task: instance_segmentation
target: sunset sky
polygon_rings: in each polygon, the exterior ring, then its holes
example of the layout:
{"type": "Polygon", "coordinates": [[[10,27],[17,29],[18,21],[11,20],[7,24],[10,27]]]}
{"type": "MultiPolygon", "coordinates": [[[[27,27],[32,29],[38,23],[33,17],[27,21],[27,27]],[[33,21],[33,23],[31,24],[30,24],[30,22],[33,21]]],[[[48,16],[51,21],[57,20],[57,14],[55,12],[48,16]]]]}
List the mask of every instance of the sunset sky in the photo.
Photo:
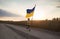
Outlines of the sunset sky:
{"type": "MultiPolygon", "coordinates": [[[[33,18],[34,20],[44,20],[44,19],[52,19],[52,18],[57,18],[57,17],[60,18],[60,8],[57,7],[57,6],[60,6],[60,0],[0,0],[0,9],[2,9],[9,12],[11,12],[12,14],[15,14],[19,16],[11,17],[8,16],[8,13],[6,17],[2,15],[2,16],[0,15],[0,20],[26,20],[25,15],[26,15],[26,9],[32,9],[35,6],[36,3],[36,8],[35,9],[34,15],[33,18]]],[[[1,13],[0,13],[1,14],[1,13]]]]}

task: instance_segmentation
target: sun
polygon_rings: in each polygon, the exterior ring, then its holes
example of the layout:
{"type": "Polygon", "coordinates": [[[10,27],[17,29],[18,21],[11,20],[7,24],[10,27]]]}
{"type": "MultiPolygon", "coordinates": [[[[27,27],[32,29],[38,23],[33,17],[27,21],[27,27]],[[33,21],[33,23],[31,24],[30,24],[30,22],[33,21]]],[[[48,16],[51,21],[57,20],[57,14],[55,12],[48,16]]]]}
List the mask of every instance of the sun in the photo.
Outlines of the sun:
{"type": "Polygon", "coordinates": [[[34,15],[30,18],[33,18],[33,20],[44,20],[44,18],[46,14],[46,10],[44,10],[44,8],[38,6],[38,7],[35,8],[34,15]],[[39,8],[41,9],[38,9],[39,8]]]}
{"type": "Polygon", "coordinates": [[[39,12],[41,13],[35,13],[37,12],[34,13],[33,20],[40,20],[44,19],[45,13],[42,11],[39,12]]]}

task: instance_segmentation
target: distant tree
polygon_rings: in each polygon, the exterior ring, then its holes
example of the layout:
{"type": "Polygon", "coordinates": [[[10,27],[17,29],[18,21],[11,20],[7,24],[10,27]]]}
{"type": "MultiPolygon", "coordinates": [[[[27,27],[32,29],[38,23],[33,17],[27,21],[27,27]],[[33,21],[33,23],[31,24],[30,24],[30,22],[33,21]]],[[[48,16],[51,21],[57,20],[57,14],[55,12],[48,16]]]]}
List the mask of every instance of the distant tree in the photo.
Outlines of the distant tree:
{"type": "Polygon", "coordinates": [[[48,19],[45,20],[48,21],[48,19]]]}
{"type": "Polygon", "coordinates": [[[56,18],[57,22],[59,18],[56,18]]]}
{"type": "Polygon", "coordinates": [[[54,21],[55,21],[55,18],[51,19],[54,21]]]}
{"type": "Polygon", "coordinates": [[[54,18],[51,20],[55,21],[59,21],[60,19],[60,18],[54,18]]]}

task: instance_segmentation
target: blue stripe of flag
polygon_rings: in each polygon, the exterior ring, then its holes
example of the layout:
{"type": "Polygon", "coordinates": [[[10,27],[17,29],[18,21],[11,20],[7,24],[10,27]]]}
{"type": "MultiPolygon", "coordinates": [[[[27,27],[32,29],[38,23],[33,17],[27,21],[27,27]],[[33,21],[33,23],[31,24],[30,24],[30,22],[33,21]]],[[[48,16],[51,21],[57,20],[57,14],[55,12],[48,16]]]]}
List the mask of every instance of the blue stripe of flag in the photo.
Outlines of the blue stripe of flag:
{"type": "Polygon", "coordinates": [[[27,13],[29,14],[35,10],[35,7],[32,8],[34,9],[27,9],[27,13]]]}

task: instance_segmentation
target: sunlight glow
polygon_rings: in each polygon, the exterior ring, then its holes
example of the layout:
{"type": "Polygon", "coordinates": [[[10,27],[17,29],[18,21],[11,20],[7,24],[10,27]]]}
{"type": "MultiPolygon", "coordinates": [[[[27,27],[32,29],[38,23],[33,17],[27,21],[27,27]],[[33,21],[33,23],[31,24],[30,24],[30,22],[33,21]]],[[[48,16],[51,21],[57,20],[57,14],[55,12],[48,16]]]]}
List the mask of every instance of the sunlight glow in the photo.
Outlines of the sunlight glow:
{"type": "Polygon", "coordinates": [[[26,11],[27,9],[32,9],[35,5],[36,4],[35,11],[34,11],[34,15],[31,18],[33,17],[33,20],[45,20],[45,19],[51,19],[56,17],[60,17],[60,8],[56,8],[56,5],[60,5],[60,2],[54,1],[54,0],[52,1],[52,0],[48,0],[46,1],[46,0],[26,0],[24,1],[24,0],[19,0],[19,1],[14,0],[12,1],[12,0],[9,1],[7,0],[6,2],[3,0],[3,1],[0,1],[0,9],[6,10],[7,11],[13,14],[19,15],[19,17],[11,17],[11,18],[10,17],[8,18],[8,15],[7,18],[4,17],[3,15],[0,19],[1,19],[3,20],[6,19],[6,20],[15,20],[16,19],[16,20],[24,20],[27,19],[25,16],[26,16],[27,13],[27,11],[26,11]],[[2,17],[4,17],[3,19],[2,17]],[[9,18],[10,18],[10,19],[9,18]],[[16,18],[17,18],[17,19],[16,18]]]}
{"type": "Polygon", "coordinates": [[[35,13],[33,17],[34,20],[38,20],[43,19],[44,15],[45,15],[43,11],[39,12],[41,13],[35,13]]]}

